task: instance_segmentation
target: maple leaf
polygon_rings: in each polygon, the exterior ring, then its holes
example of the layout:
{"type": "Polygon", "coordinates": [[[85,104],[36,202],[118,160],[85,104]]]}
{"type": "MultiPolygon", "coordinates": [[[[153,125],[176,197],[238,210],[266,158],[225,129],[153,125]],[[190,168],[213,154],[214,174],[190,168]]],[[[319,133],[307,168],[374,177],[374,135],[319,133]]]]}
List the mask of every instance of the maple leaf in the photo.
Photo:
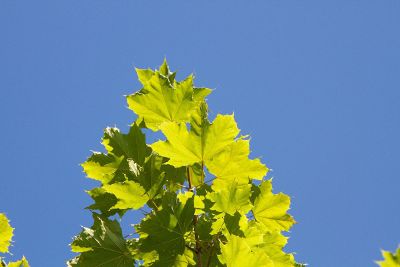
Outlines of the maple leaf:
{"type": "Polygon", "coordinates": [[[216,178],[213,182],[213,189],[215,190],[222,189],[234,181],[240,184],[248,184],[250,178],[260,180],[268,173],[268,168],[257,159],[249,159],[250,148],[249,147],[249,140],[239,139],[228,146],[227,146],[225,150],[214,157],[207,165],[208,171],[216,176],[216,178]]]}
{"type": "Polygon", "coordinates": [[[167,139],[166,141],[158,141],[152,144],[151,148],[160,155],[169,159],[167,163],[175,167],[189,166],[195,163],[202,162],[206,164],[217,154],[221,152],[227,146],[234,142],[234,138],[238,135],[239,130],[234,119],[233,115],[217,115],[213,123],[204,129],[204,134],[201,136],[197,135],[194,131],[188,131],[185,124],[179,124],[174,122],[161,124],[160,128],[167,139]]]}
{"type": "Polygon", "coordinates": [[[13,230],[14,230],[11,226],[7,217],[2,213],[0,213],[0,253],[8,253],[9,251],[9,246],[10,246],[13,235],[13,230]]]}
{"type": "Polygon", "coordinates": [[[106,128],[102,139],[102,143],[107,151],[107,154],[96,152],[85,162],[82,165],[84,171],[88,177],[99,181],[103,184],[107,184],[115,182],[121,182],[127,179],[133,179],[139,175],[140,171],[140,166],[144,165],[146,157],[150,155],[151,152],[147,146],[144,135],[136,124],[133,124],[128,134],[123,134],[116,128],[106,128]]]}
{"type": "Polygon", "coordinates": [[[132,267],[134,263],[134,259],[128,247],[127,241],[124,238],[119,223],[115,220],[110,220],[95,213],[93,213],[94,225],[90,228],[83,228],[83,231],[79,235],[75,237],[71,245],[72,252],[80,253],[80,255],[69,261],[67,266],[74,267],[100,266],[105,267],[132,267]]]}
{"type": "MultiPolygon", "coordinates": [[[[173,194],[168,194],[163,196],[163,200],[162,209],[150,215],[141,222],[136,228],[140,235],[140,243],[139,247],[142,252],[147,252],[156,251],[159,259],[149,266],[182,266],[176,264],[177,259],[182,259],[183,255],[188,254],[185,251],[189,228],[192,223],[192,219],[194,215],[194,201],[193,197],[189,198],[180,198],[184,201],[176,201],[177,197],[173,194]]],[[[178,261],[182,265],[182,261],[178,261]]]]}
{"type": "Polygon", "coordinates": [[[274,267],[273,262],[269,259],[267,255],[260,250],[252,251],[244,238],[234,235],[230,235],[227,239],[227,243],[225,244],[221,243],[221,253],[218,257],[221,263],[225,264],[229,267],[247,266],[250,267],[274,267]]]}
{"type": "Polygon", "coordinates": [[[252,206],[250,202],[251,188],[250,184],[239,185],[235,182],[233,182],[218,191],[214,191],[207,195],[207,198],[214,202],[214,204],[210,209],[226,213],[233,216],[237,211],[244,214],[250,210],[252,206]]]}
{"type": "Polygon", "coordinates": [[[136,69],[139,80],[143,85],[143,88],[138,92],[127,97],[128,106],[139,116],[139,121],[144,120],[146,127],[154,131],[158,130],[160,125],[165,122],[188,122],[192,113],[198,106],[201,100],[212,91],[206,88],[195,88],[193,84],[193,75],[191,75],[181,82],[174,81],[175,74],[171,74],[165,60],[160,69],[155,71],[136,69]]]}
{"type": "Polygon", "coordinates": [[[24,257],[22,257],[22,259],[18,261],[14,262],[12,262],[8,263],[7,267],[30,267],[30,266],[26,258],[24,257]]]}
{"type": "Polygon", "coordinates": [[[149,199],[148,195],[146,195],[145,189],[139,184],[133,181],[126,181],[126,182],[110,184],[111,185],[105,185],[102,187],[105,191],[114,195],[117,199],[117,203],[109,209],[118,209],[122,210],[127,209],[138,209],[144,206],[149,199]]]}
{"type": "Polygon", "coordinates": [[[382,255],[384,259],[383,261],[377,261],[376,263],[381,267],[400,267],[400,246],[395,253],[392,253],[388,251],[382,251],[382,255]]]}
{"type": "Polygon", "coordinates": [[[290,197],[282,193],[276,194],[272,194],[272,185],[271,180],[263,181],[260,187],[260,193],[255,200],[253,209],[252,209],[255,219],[263,224],[271,231],[282,231],[280,230],[288,231],[295,222],[295,221],[291,215],[287,214],[287,212],[290,206],[290,197]]]}

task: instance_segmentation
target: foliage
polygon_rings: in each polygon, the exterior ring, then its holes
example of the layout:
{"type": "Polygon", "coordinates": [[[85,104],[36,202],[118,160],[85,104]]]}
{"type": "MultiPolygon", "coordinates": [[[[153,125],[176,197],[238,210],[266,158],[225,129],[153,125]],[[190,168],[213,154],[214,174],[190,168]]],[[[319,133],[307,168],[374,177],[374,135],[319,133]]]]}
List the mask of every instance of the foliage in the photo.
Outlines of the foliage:
{"type": "Polygon", "coordinates": [[[392,254],[391,252],[387,251],[382,251],[382,255],[384,259],[383,261],[378,261],[377,264],[381,267],[400,267],[400,247],[399,247],[396,252],[392,254]]]}
{"type": "Polygon", "coordinates": [[[137,114],[137,119],[130,127],[129,132],[125,134],[116,128],[106,128],[102,140],[106,152],[94,152],[81,166],[88,177],[99,182],[100,186],[87,191],[94,203],[87,208],[93,212],[94,223],[91,228],[84,228],[71,244],[72,251],[80,254],[68,262],[68,266],[115,266],[119,267],[132,266],[248,266],[289,267],[297,265],[292,254],[283,250],[288,238],[282,233],[289,231],[296,221],[287,212],[290,206],[290,198],[283,193],[273,194],[271,180],[264,179],[269,169],[258,159],[250,159],[250,139],[241,134],[233,115],[217,115],[213,121],[209,120],[206,98],[213,90],[194,86],[192,74],[182,81],[176,81],[176,73],[170,71],[166,60],[158,70],[135,69],[143,88],[127,97],[128,107],[137,114]],[[143,220],[134,226],[134,231],[127,238],[123,236],[117,215],[121,219],[129,210],[139,210],[145,214],[143,220]],[[144,133],[159,132],[166,138],[147,145],[144,133]]]}
{"type": "MultiPolygon", "coordinates": [[[[11,246],[13,234],[14,229],[11,226],[8,219],[5,214],[1,213],[0,214],[0,253],[9,253],[9,247],[11,246]]],[[[7,264],[5,263],[4,258],[0,256],[0,266],[5,267],[29,267],[29,264],[25,257],[23,256],[21,260],[14,262],[10,262],[7,264]]]]}

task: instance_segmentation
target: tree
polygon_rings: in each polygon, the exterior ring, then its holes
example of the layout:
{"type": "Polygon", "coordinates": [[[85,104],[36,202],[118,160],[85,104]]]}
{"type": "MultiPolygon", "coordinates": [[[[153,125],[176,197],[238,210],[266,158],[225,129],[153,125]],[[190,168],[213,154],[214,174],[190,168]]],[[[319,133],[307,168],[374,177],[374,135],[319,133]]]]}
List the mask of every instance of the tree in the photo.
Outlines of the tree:
{"type": "Polygon", "coordinates": [[[295,266],[293,254],[282,251],[288,239],[282,234],[291,228],[295,221],[287,212],[290,205],[290,198],[283,193],[273,194],[271,180],[265,180],[268,169],[259,159],[249,159],[250,143],[248,136],[241,136],[233,115],[217,115],[213,121],[209,120],[206,98],[213,90],[194,86],[192,74],[182,81],[176,81],[176,72],[171,72],[165,60],[158,70],[135,69],[143,88],[127,97],[128,107],[137,114],[137,119],[131,126],[129,132],[125,134],[116,128],[106,128],[102,140],[106,153],[94,152],[81,166],[88,177],[100,182],[100,186],[87,191],[95,203],[88,207],[93,213],[94,222],[92,228],[84,228],[71,244],[72,251],[80,254],[68,262],[69,266],[213,266],[295,266]],[[127,238],[123,236],[118,218],[130,210],[141,210],[144,214],[143,220],[135,226],[132,235],[127,238]],[[147,145],[144,129],[162,133],[166,139],[147,145]]]}
{"type": "MultiPolygon", "coordinates": [[[[272,180],[264,179],[269,169],[258,159],[249,159],[250,145],[248,136],[241,136],[233,115],[217,115],[211,123],[208,118],[208,107],[205,98],[211,93],[211,89],[194,87],[192,74],[180,83],[175,78],[175,73],[170,71],[166,60],[158,70],[142,69],[136,70],[143,89],[127,97],[128,106],[139,116],[125,135],[116,128],[106,128],[102,140],[106,153],[95,152],[81,165],[88,177],[100,182],[100,186],[87,191],[94,203],[87,208],[93,213],[93,227],[84,227],[81,233],[75,237],[71,245],[72,251],[79,254],[66,263],[70,267],[96,267],[169,266],[184,267],[188,266],[267,267],[282,267],[305,266],[295,262],[293,254],[283,250],[288,238],[284,235],[296,222],[287,212],[290,206],[290,198],[283,193],[273,194],[272,180]],[[119,222],[129,210],[140,210],[144,215],[142,221],[136,225],[130,235],[124,236],[119,222]],[[166,138],[147,145],[144,130],[149,129],[148,133],[160,131],[166,138]]],[[[14,230],[5,214],[0,213],[0,253],[9,253],[14,230]]],[[[383,250],[384,260],[376,263],[382,267],[400,267],[400,247],[395,254],[383,250]]],[[[0,257],[0,267],[30,267],[26,258],[6,264],[4,257],[0,257]]]]}
{"type": "Polygon", "coordinates": [[[106,153],[94,152],[81,166],[88,177],[100,182],[100,186],[87,191],[95,203],[88,207],[93,213],[94,222],[92,228],[84,228],[71,244],[72,251],[80,254],[68,262],[69,266],[226,266],[295,266],[293,254],[282,251],[288,239],[282,234],[291,228],[295,221],[287,212],[290,205],[290,198],[283,193],[273,194],[272,189],[272,180],[265,180],[268,169],[260,160],[249,158],[250,144],[248,136],[241,136],[233,115],[217,115],[213,121],[209,120],[206,98],[213,90],[194,86],[192,74],[182,81],[176,81],[176,72],[171,72],[165,60],[158,70],[135,69],[143,88],[127,97],[128,107],[137,114],[137,119],[131,126],[129,132],[125,134],[116,128],[106,128],[102,140],[106,153]],[[141,210],[144,214],[143,220],[135,226],[132,235],[127,238],[123,236],[117,216],[121,218],[128,210],[141,210]],[[162,133],[166,138],[148,145],[143,129],[162,133]]]}

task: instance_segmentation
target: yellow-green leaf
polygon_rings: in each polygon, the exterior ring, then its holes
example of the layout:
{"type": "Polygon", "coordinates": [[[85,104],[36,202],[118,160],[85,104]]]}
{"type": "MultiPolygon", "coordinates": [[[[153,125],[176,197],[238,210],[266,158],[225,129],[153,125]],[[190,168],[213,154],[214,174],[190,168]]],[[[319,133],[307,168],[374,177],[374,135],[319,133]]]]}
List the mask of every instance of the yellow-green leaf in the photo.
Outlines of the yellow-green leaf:
{"type": "Polygon", "coordinates": [[[82,163],[82,167],[87,176],[92,179],[100,181],[103,184],[107,184],[113,179],[116,172],[118,170],[123,157],[116,157],[112,155],[108,154],[108,155],[101,153],[95,152],[86,162],[82,163]]]}
{"type": "Polygon", "coordinates": [[[0,213],[0,252],[3,253],[8,253],[9,251],[9,246],[10,246],[13,235],[13,229],[9,223],[8,218],[2,213],[0,213]]]}
{"type": "Polygon", "coordinates": [[[221,244],[221,255],[218,255],[220,262],[227,265],[227,267],[237,267],[241,266],[252,267],[274,267],[273,263],[263,251],[257,250],[253,251],[247,243],[245,238],[239,237],[234,235],[230,235],[227,239],[228,240],[226,244],[221,244]]]}
{"type": "Polygon", "coordinates": [[[146,127],[156,131],[163,122],[188,122],[192,112],[199,106],[199,100],[203,100],[206,95],[210,93],[210,90],[199,92],[202,97],[195,99],[193,81],[193,76],[191,75],[181,82],[177,82],[170,77],[168,66],[165,61],[159,71],[136,70],[140,81],[143,85],[143,89],[138,92],[127,97],[128,107],[138,115],[140,119],[144,120],[146,127]]]}
{"type": "Polygon", "coordinates": [[[247,184],[250,178],[260,180],[267,174],[268,168],[257,159],[249,159],[250,148],[249,147],[249,140],[240,139],[227,146],[225,150],[214,157],[208,162],[207,166],[209,171],[217,177],[213,182],[213,188],[224,188],[228,184],[234,181],[240,184],[247,184]]]}
{"type": "Polygon", "coordinates": [[[121,183],[116,183],[109,185],[105,185],[102,187],[105,191],[114,195],[119,201],[110,209],[138,209],[144,206],[149,199],[148,195],[146,193],[144,188],[139,184],[133,181],[128,181],[121,183]]]}
{"type": "Polygon", "coordinates": [[[246,214],[250,210],[252,206],[250,202],[251,188],[251,184],[246,184],[240,185],[236,182],[232,182],[223,188],[218,191],[212,192],[206,197],[211,200],[215,204],[210,209],[229,214],[233,216],[237,210],[239,213],[246,214]]]}
{"type": "Polygon", "coordinates": [[[14,262],[12,262],[8,263],[7,267],[30,267],[30,266],[26,258],[23,256],[21,260],[14,262]]]}
{"type": "Polygon", "coordinates": [[[265,225],[269,231],[288,231],[295,222],[292,216],[286,213],[290,207],[290,197],[282,193],[274,194],[272,192],[272,185],[271,180],[263,182],[260,186],[260,192],[259,196],[255,200],[254,205],[253,212],[255,219],[265,225]]]}
{"type": "Polygon", "coordinates": [[[212,124],[204,130],[204,135],[200,136],[192,131],[189,132],[185,124],[179,124],[174,122],[161,124],[160,128],[166,137],[167,141],[158,141],[151,145],[152,149],[163,157],[170,158],[167,163],[175,167],[188,166],[195,164],[193,163],[203,162],[207,165],[210,160],[216,155],[225,149],[226,147],[234,142],[234,138],[238,135],[239,130],[234,119],[233,115],[218,115],[212,124]]]}
{"type": "Polygon", "coordinates": [[[392,253],[388,251],[382,251],[382,255],[384,259],[385,260],[376,262],[380,267],[400,267],[400,246],[395,253],[392,253]]]}

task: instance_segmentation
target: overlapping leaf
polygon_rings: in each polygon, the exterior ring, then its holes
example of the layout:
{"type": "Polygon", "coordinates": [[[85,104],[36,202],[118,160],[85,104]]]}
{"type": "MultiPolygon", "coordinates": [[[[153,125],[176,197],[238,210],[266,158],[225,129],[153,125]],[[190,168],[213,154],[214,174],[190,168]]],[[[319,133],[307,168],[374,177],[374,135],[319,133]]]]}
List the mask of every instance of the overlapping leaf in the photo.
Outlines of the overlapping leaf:
{"type": "Polygon", "coordinates": [[[94,223],[91,228],[84,228],[82,232],[75,238],[71,245],[72,251],[81,254],[68,262],[68,266],[73,267],[86,267],[91,266],[114,267],[132,267],[134,263],[134,259],[128,247],[127,241],[123,237],[121,229],[118,222],[114,220],[114,221],[102,217],[96,214],[93,214],[94,223]]]}
{"type": "Polygon", "coordinates": [[[211,209],[217,211],[226,213],[233,216],[235,212],[239,212],[245,214],[251,209],[250,197],[251,193],[251,184],[238,185],[236,182],[232,182],[223,188],[218,191],[214,191],[206,197],[215,203],[214,204],[211,209]]]}
{"type": "Polygon", "coordinates": [[[265,253],[260,250],[255,251],[251,249],[244,238],[233,235],[229,236],[226,244],[221,244],[221,255],[217,255],[222,264],[223,262],[228,267],[236,267],[240,266],[255,267],[273,267],[274,265],[265,253]]]}
{"type": "Polygon", "coordinates": [[[175,81],[174,74],[171,73],[165,60],[159,71],[144,70],[136,69],[139,79],[143,85],[143,89],[136,93],[127,97],[128,106],[139,116],[139,121],[144,120],[146,127],[155,131],[159,129],[160,125],[166,122],[188,122],[192,113],[199,105],[199,104],[212,90],[203,88],[195,89],[193,83],[193,76],[191,75],[181,82],[175,81]]]}
{"type": "Polygon", "coordinates": [[[267,174],[268,168],[257,159],[249,159],[250,148],[249,147],[249,140],[239,139],[230,145],[221,153],[215,156],[207,165],[209,171],[216,176],[216,178],[213,183],[213,189],[218,190],[223,188],[234,181],[240,184],[247,184],[250,178],[260,180],[267,174]]]}
{"type": "Polygon", "coordinates": [[[30,267],[29,263],[25,257],[22,257],[22,259],[18,261],[14,262],[12,262],[8,263],[7,267],[30,267]]]}
{"type": "Polygon", "coordinates": [[[212,124],[205,128],[202,136],[197,135],[193,130],[189,132],[185,124],[179,124],[174,122],[161,124],[160,128],[167,139],[166,141],[159,141],[151,145],[152,149],[160,155],[169,159],[168,164],[177,167],[194,165],[194,163],[203,162],[207,165],[210,160],[219,153],[223,151],[226,147],[234,142],[234,138],[238,135],[239,130],[234,119],[233,115],[218,115],[215,119],[212,124]]]}
{"type": "Polygon", "coordinates": [[[292,216],[286,213],[290,207],[290,197],[282,193],[276,194],[272,194],[272,184],[270,180],[268,180],[263,182],[260,186],[260,193],[254,202],[254,208],[252,209],[255,219],[265,225],[269,231],[288,231],[295,222],[292,216]]]}
{"type": "Polygon", "coordinates": [[[149,266],[187,266],[184,261],[191,262],[191,260],[182,260],[184,255],[188,255],[188,251],[185,251],[187,241],[190,242],[190,228],[194,214],[194,198],[184,198],[185,202],[177,201],[175,195],[164,195],[162,209],[150,215],[146,218],[137,226],[137,230],[140,234],[140,250],[143,252],[150,252],[155,251],[158,255],[158,260],[149,266]]]}
{"type": "Polygon", "coordinates": [[[88,177],[98,180],[102,183],[102,187],[93,189],[87,192],[96,202],[87,208],[100,210],[104,215],[111,215],[117,212],[121,215],[127,209],[138,209],[145,205],[147,201],[158,193],[164,179],[164,174],[160,171],[162,163],[162,159],[156,155],[152,155],[150,149],[146,144],[144,135],[136,124],[133,124],[128,134],[122,134],[117,128],[106,128],[102,143],[107,150],[107,154],[99,153],[95,153],[82,165],[88,177]]]}
{"type": "Polygon", "coordinates": [[[84,171],[88,177],[99,181],[103,184],[108,184],[114,182],[120,182],[129,179],[133,179],[139,175],[140,171],[140,166],[143,166],[146,158],[150,153],[149,149],[146,144],[144,135],[136,124],[133,124],[128,134],[123,134],[116,128],[107,128],[104,133],[102,143],[106,149],[107,154],[96,152],[85,162],[82,165],[84,171]]]}

